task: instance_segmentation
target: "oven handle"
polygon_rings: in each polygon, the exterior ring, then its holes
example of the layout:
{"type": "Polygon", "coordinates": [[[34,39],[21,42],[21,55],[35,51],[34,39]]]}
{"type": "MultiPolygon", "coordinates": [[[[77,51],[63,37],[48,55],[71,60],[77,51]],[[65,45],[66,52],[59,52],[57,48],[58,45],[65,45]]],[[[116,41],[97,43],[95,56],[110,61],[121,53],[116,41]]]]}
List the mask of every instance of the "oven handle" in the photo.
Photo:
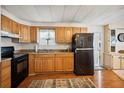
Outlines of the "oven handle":
{"type": "Polygon", "coordinates": [[[28,58],[20,58],[22,59],[18,59],[17,62],[21,62],[27,59],[28,58]]]}

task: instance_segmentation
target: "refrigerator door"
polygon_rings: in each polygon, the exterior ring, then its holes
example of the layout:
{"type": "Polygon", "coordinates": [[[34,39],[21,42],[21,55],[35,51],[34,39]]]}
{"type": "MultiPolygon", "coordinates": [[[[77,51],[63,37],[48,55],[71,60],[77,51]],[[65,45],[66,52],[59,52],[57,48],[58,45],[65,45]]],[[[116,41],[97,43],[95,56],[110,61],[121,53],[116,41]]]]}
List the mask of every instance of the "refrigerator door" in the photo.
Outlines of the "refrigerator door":
{"type": "Polygon", "coordinates": [[[75,56],[74,69],[74,73],[77,75],[93,75],[94,73],[94,66],[93,53],[93,49],[82,49],[84,48],[80,49],[81,50],[77,49],[75,52],[75,56]]]}
{"type": "Polygon", "coordinates": [[[93,48],[93,34],[89,33],[91,34],[88,33],[86,34],[77,34],[75,39],[76,43],[76,48],[93,48]]]}

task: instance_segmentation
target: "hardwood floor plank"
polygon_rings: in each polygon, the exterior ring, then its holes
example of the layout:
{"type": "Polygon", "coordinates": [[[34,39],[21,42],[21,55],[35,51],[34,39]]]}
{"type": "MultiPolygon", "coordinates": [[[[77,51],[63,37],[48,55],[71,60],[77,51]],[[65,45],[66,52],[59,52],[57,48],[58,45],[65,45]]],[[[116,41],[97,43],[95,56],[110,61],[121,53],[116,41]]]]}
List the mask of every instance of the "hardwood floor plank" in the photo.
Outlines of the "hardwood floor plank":
{"type": "Polygon", "coordinates": [[[98,70],[100,71],[95,71],[95,72],[94,76],[76,76],[75,74],[71,73],[63,74],[65,73],[57,74],[58,73],[52,74],[54,73],[50,74],[46,74],[40,75],[30,76],[25,79],[18,87],[19,88],[27,88],[32,81],[33,80],[38,80],[49,79],[64,78],[78,78],[87,77],[91,78],[91,79],[96,85],[96,87],[101,88],[124,88],[124,81],[119,78],[115,73],[110,70],[98,70]]]}

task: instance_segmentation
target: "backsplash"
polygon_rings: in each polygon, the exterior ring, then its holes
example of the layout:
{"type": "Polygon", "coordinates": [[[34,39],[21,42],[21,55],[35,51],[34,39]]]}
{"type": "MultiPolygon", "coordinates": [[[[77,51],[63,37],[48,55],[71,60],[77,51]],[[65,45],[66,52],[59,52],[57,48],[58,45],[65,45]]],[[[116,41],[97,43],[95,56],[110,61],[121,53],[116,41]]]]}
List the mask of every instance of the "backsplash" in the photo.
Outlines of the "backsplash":
{"type": "MultiPolygon", "coordinates": [[[[11,40],[11,38],[1,38],[1,46],[14,46],[15,48],[15,50],[26,49],[35,49],[36,44],[28,43],[24,44],[22,43],[18,44],[20,43],[13,43],[11,40]]],[[[53,45],[38,45],[38,49],[66,49],[70,47],[70,44],[57,44],[53,45]]]]}
{"type": "Polygon", "coordinates": [[[15,48],[15,50],[19,50],[22,49],[22,44],[14,43],[11,41],[11,38],[1,38],[1,46],[14,46],[15,48]]]}

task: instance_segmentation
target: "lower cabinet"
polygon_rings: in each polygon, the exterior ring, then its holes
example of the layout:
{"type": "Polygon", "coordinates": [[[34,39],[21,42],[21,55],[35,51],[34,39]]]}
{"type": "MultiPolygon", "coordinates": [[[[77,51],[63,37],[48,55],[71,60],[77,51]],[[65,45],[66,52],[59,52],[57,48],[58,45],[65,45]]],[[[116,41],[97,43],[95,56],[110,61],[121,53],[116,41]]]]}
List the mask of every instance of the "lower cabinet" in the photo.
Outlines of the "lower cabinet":
{"type": "Polygon", "coordinates": [[[34,54],[34,60],[30,59],[31,56],[29,54],[29,58],[30,62],[31,62],[33,63],[29,63],[29,74],[36,73],[52,72],[72,72],[74,67],[74,54],[72,53],[54,53],[56,54],[52,53],[54,54],[34,54]],[[35,70],[32,70],[33,69],[35,70]]]}
{"type": "MultiPolygon", "coordinates": [[[[42,55],[41,53],[39,57],[37,57],[37,55],[35,55],[36,57],[35,57],[35,71],[36,73],[41,73],[41,72],[50,72],[50,71],[54,71],[54,55],[42,55]]],[[[39,54],[38,54],[39,55],[39,54]]]]}
{"type": "Polygon", "coordinates": [[[0,73],[0,87],[3,88],[10,88],[11,86],[11,60],[4,60],[4,61],[0,63],[0,70],[1,68],[0,73]]]}
{"type": "Polygon", "coordinates": [[[57,56],[56,54],[55,61],[55,71],[73,71],[74,65],[74,59],[73,55],[69,54],[71,55],[65,54],[58,54],[57,56]]]}
{"type": "Polygon", "coordinates": [[[103,62],[104,67],[108,69],[112,68],[112,67],[111,54],[105,53],[104,54],[104,64],[103,62]]]}
{"type": "Polygon", "coordinates": [[[112,54],[112,69],[120,69],[120,60],[121,62],[120,57],[121,56],[116,56],[118,55],[114,56],[112,54]]]}

